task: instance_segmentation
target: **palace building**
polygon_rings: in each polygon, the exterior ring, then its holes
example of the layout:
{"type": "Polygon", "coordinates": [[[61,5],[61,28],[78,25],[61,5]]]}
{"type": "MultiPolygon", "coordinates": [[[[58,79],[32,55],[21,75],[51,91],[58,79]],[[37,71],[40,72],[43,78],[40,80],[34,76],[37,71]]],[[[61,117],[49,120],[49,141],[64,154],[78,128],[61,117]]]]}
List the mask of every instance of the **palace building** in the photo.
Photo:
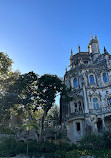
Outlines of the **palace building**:
{"type": "Polygon", "coordinates": [[[64,101],[64,96],[61,97],[61,103],[60,107],[61,113],[61,119],[62,123],[66,125],[67,135],[70,141],[73,142],[78,142],[84,135],[85,134],[95,133],[99,133],[103,132],[107,130],[111,130],[111,56],[107,51],[105,47],[104,48],[104,52],[102,55],[100,52],[97,36],[96,35],[94,39],[93,36],[92,36],[88,46],[88,51],[86,52],[81,52],[80,47],[79,45],[79,52],[73,55],[73,51],[71,49],[70,62],[70,70],[65,73],[64,77],[64,81],[67,87],[70,89],[69,96],[73,98],[72,100],[68,102],[64,101]]]}

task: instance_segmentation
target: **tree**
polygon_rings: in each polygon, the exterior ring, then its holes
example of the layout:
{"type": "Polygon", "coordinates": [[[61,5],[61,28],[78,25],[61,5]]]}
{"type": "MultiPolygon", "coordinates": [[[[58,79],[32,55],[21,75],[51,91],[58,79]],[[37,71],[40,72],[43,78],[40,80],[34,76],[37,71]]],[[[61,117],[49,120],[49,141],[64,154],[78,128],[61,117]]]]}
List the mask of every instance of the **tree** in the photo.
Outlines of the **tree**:
{"type": "Polygon", "coordinates": [[[52,106],[50,110],[49,110],[47,115],[47,119],[52,121],[57,125],[61,124],[60,123],[60,109],[59,108],[55,103],[54,106],[52,106]]]}
{"type": "MultiPolygon", "coordinates": [[[[9,88],[5,95],[2,99],[3,104],[4,102],[4,106],[5,108],[7,104],[8,105],[7,109],[12,108],[12,107],[17,110],[21,108],[21,109],[26,111],[28,115],[28,120],[29,118],[30,122],[33,122],[33,119],[31,113],[31,109],[34,107],[35,101],[33,98],[33,94],[35,90],[36,92],[36,84],[38,77],[39,76],[32,72],[30,72],[19,76],[18,80],[17,78],[16,81],[10,86],[9,87],[9,88]]],[[[38,137],[36,133],[34,132],[36,139],[37,141],[38,139],[38,137]]]]}
{"type": "Polygon", "coordinates": [[[2,123],[7,119],[9,119],[9,111],[7,110],[8,108],[7,101],[6,103],[4,100],[5,98],[5,94],[8,88],[14,81],[19,75],[20,74],[19,71],[13,72],[12,71],[12,63],[13,63],[12,59],[10,59],[8,55],[3,53],[4,52],[0,52],[0,110],[1,108],[0,113],[0,122],[2,123]],[[4,105],[4,102],[5,102],[5,103],[7,106],[4,105]]]}
{"type": "Polygon", "coordinates": [[[48,112],[54,104],[55,102],[56,95],[58,92],[63,93],[65,90],[65,86],[59,78],[55,75],[52,75],[46,74],[42,76],[38,79],[38,85],[37,83],[38,87],[37,91],[38,93],[34,95],[37,97],[38,97],[37,103],[39,107],[40,106],[43,110],[43,114],[41,122],[40,138],[41,142],[43,139],[44,123],[46,117],[48,112]]]}
{"type": "MultiPolygon", "coordinates": [[[[21,109],[25,111],[28,115],[27,115],[30,122],[36,121],[36,119],[34,117],[37,113],[40,109],[42,110],[40,116],[42,116],[40,130],[40,140],[43,140],[44,122],[48,112],[54,104],[56,96],[56,95],[59,91],[60,95],[62,94],[66,94],[66,88],[64,84],[62,82],[56,75],[52,75],[46,74],[38,78],[38,74],[37,76],[34,72],[30,72],[19,76],[9,87],[7,91],[1,100],[3,110],[5,109],[8,113],[10,108],[16,110],[21,109]]],[[[37,142],[38,140],[38,136],[35,131],[35,135],[37,142]]]]}

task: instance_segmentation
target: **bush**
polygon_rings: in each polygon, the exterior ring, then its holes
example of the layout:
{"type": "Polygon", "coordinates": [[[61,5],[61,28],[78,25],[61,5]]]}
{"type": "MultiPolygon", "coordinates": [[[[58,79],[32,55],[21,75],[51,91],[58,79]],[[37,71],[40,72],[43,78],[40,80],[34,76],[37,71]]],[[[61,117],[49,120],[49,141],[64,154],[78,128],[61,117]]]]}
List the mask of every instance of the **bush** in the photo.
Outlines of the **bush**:
{"type": "Polygon", "coordinates": [[[92,151],[92,155],[93,155],[98,158],[111,158],[111,150],[94,150],[96,151],[92,151]]]}
{"type": "Polygon", "coordinates": [[[18,152],[18,145],[17,141],[13,138],[6,138],[1,142],[0,147],[0,156],[3,156],[1,157],[6,156],[15,156],[18,152]]]}
{"type": "Polygon", "coordinates": [[[38,152],[47,153],[55,152],[57,150],[57,146],[53,143],[48,141],[47,142],[43,142],[38,144],[37,147],[38,152]]]}
{"type": "Polygon", "coordinates": [[[25,154],[27,150],[27,144],[23,142],[18,142],[18,152],[22,154],[25,154]]]}
{"type": "Polygon", "coordinates": [[[55,152],[56,150],[60,150],[69,151],[73,149],[77,149],[76,145],[74,144],[70,144],[65,140],[53,140],[55,141],[50,141],[39,143],[37,146],[37,150],[38,152],[47,153],[55,152]]]}
{"type": "Polygon", "coordinates": [[[107,132],[102,135],[94,135],[96,134],[88,135],[84,136],[84,137],[80,142],[80,147],[85,149],[92,150],[96,150],[107,149],[111,149],[111,132],[107,132]]]}
{"type": "Polygon", "coordinates": [[[32,152],[30,153],[37,151],[38,150],[37,146],[38,148],[37,143],[36,141],[29,141],[28,144],[29,148],[29,152],[32,152]]]}
{"type": "Polygon", "coordinates": [[[104,133],[103,137],[104,141],[104,147],[107,149],[111,149],[111,132],[108,132],[104,133]]]}
{"type": "Polygon", "coordinates": [[[80,142],[80,147],[84,149],[93,150],[98,150],[96,149],[101,150],[99,149],[104,148],[104,141],[103,136],[99,135],[91,134],[93,135],[88,135],[84,136],[84,137],[80,142]]]}
{"type": "Polygon", "coordinates": [[[81,154],[80,154],[79,150],[73,150],[66,153],[66,158],[80,158],[81,154]]]}
{"type": "Polygon", "coordinates": [[[66,151],[62,150],[57,150],[54,154],[55,158],[66,158],[66,157],[65,154],[66,156],[66,151]]]}
{"type": "Polygon", "coordinates": [[[15,134],[15,133],[11,128],[2,126],[1,124],[0,126],[0,133],[3,134],[15,134]]]}
{"type": "Polygon", "coordinates": [[[63,140],[59,139],[61,140],[55,140],[54,143],[57,147],[57,149],[62,150],[69,151],[73,149],[77,149],[77,146],[74,144],[70,144],[66,141],[68,140],[63,140]]]}

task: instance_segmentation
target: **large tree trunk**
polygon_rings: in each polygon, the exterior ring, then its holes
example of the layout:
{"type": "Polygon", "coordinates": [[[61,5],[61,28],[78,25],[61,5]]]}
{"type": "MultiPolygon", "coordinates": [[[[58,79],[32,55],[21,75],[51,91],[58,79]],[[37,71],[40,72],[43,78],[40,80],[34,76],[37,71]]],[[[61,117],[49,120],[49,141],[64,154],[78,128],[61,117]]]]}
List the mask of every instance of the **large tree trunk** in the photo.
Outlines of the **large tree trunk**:
{"type": "Polygon", "coordinates": [[[43,141],[44,128],[44,123],[46,116],[46,111],[44,111],[41,121],[40,126],[40,141],[43,141]]]}
{"type": "Polygon", "coordinates": [[[40,129],[40,141],[43,141],[44,139],[43,135],[44,137],[44,122],[48,112],[50,108],[50,105],[49,107],[45,109],[44,107],[44,112],[41,120],[40,129]]]}
{"type": "MultiPolygon", "coordinates": [[[[28,105],[26,105],[26,109],[28,113],[29,119],[32,123],[33,121],[30,110],[29,109],[28,105]]],[[[35,138],[38,143],[39,138],[38,140],[38,136],[36,132],[34,131],[35,138]]]]}

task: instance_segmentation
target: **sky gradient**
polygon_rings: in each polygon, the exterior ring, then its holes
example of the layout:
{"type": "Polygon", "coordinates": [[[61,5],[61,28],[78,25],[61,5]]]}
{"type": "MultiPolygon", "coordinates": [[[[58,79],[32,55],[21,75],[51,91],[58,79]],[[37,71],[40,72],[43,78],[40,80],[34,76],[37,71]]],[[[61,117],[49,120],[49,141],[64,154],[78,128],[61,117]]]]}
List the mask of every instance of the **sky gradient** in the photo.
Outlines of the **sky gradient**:
{"type": "Polygon", "coordinates": [[[87,47],[89,42],[91,33],[94,35],[96,34],[98,37],[100,48],[102,54],[104,45],[110,54],[111,52],[111,0],[49,0],[0,0],[0,51],[7,53],[9,56],[14,61],[13,68],[15,70],[17,69],[21,71],[21,73],[26,73],[32,71],[41,75],[46,73],[55,74],[61,77],[64,75],[66,65],[69,69],[69,60],[71,47],[73,50],[74,54],[78,52],[78,43],[81,47],[81,51],[87,51],[87,47]]]}

